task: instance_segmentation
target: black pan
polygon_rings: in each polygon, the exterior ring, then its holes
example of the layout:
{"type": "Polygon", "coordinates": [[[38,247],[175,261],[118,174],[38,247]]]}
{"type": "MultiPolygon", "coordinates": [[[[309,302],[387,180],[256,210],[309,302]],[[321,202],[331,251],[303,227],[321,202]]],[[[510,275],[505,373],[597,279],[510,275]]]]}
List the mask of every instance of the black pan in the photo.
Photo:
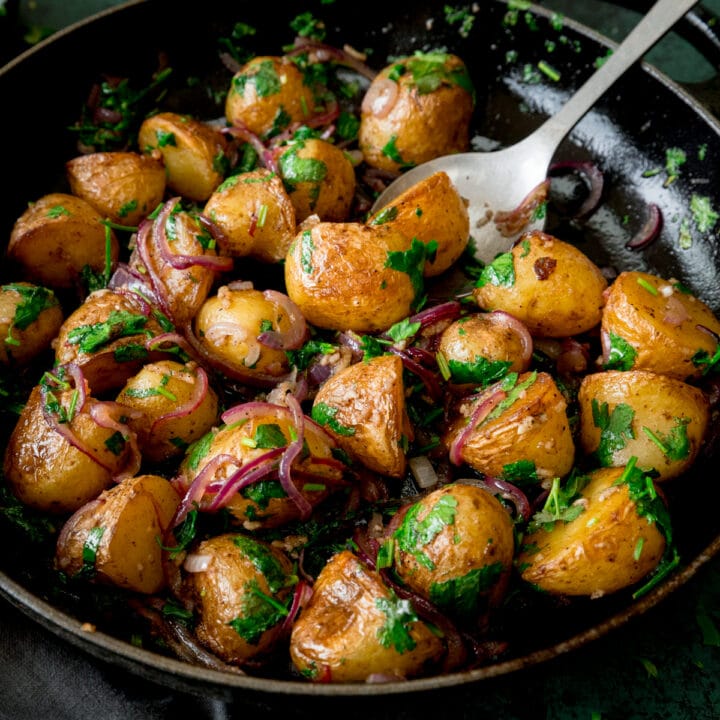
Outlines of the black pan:
{"type": "MultiPolygon", "coordinates": [[[[609,42],[568,19],[561,32],[551,29],[551,12],[534,5],[509,16],[507,3],[490,0],[480,4],[471,33],[466,37],[444,20],[443,2],[366,0],[360,6],[309,0],[300,6],[292,0],[265,3],[202,1],[190,16],[174,4],[151,0],[128,3],[60,33],[0,70],[0,95],[5,110],[0,116],[5,182],[0,227],[5,238],[28,202],[48,192],[64,189],[63,162],[77,154],[74,136],[66,129],[76,121],[89,89],[102,73],[130,78],[143,85],[157,66],[159,51],[166,55],[177,79],[200,77],[204,82],[199,91],[179,82],[165,101],[169,109],[193,112],[208,119],[223,114],[203,87],[226,88],[231,74],[218,60],[218,37],[228,36],[234,23],[240,20],[258,28],[252,42],[254,50],[272,55],[294,39],[288,20],[307,9],[326,22],[329,44],[375,49],[368,62],[380,69],[389,56],[445,46],[466,60],[479,93],[475,132],[505,146],[526,136],[592,73],[595,61],[607,53],[609,42]],[[537,83],[522,79],[525,65],[535,66],[544,59],[561,73],[558,81],[540,75],[537,83]],[[552,55],[545,41],[556,40],[552,55]]],[[[580,124],[557,152],[558,161],[591,160],[601,168],[607,181],[602,206],[582,224],[557,212],[550,215],[547,230],[576,244],[602,266],[644,270],[683,281],[717,313],[720,309],[720,250],[715,229],[703,235],[693,231],[691,247],[680,248],[680,227],[693,193],[708,196],[713,206],[720,209],[720,124],[685,92],[652,67],[638,65],[627,73],[580,124]],[[649,203],[657,203],[666,219],[659,239],[642,251],[626,249],[625,243],[644,222],[649,203]],[[663,174],[645,178],[645,171],[664,166],[668,147],[684,147],[688,157],[678,180],[666,187],[663,174]],[[698,157],[699,146],[705,146],[705,161],[698,157]]],[[[692,474],[670,487],[674,526],[682,561],[677,573],[637,602],[627,593],[575,604],[539,618],[519,619],[509,654],[497,664],[444,676],[377,685],[314,685],[291,680],[240,676],[202,668],[132,646],[120,629],[100,624],[96,633],[81,629],[89,608],[64,604],[50,594],[41,559],[29,551],[0,554],[0,594],[57,635],[92,655],[177,690],[216,693],[224,697],[248,690],[270,695],[382,695],[451,687],[516,672],[578,648],[647,611],[679,588],[720,550],[720,522],[716,515],[720,485],[710,481],[714,476],[712,438],[692,474]]],[[[717,44],[709,26],[694,16],[682,26],[697,36],[699,26],[709,58],[716,63],[717,44]]],[[[4,521],[0,526],[0,542],[4,548],[18,548],[21,541],[4,521]]]]}

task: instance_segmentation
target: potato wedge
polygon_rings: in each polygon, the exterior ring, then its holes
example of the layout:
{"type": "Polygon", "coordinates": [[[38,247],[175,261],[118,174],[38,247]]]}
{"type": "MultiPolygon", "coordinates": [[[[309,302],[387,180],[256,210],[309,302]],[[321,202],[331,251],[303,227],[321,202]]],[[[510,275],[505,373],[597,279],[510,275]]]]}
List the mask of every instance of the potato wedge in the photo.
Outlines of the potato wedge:
{"type": "Polygon", "coordinates": [[[162,541],[181,499],[168,480],[158,475],[146,474],[127,479],[104,492],[95,500],[78,509],[66,522],[58,539],[56,551],[56,566],[70,576],[84,574],[94,582],[107,583],[139,593],[155,594],[167,586],[162,564],[162,541]]]}
{"type": "Polygon", "coordinates": [[[650,274],[637,271],[627,271],[620,274],[609,288],[605,307],[602,314],[603,358],[604,369],[627,370],[647,370],[684,380],[701,377],[708,362],[719,348],[717,339],[720,334],[720,322],[705,303],[688,292],[679,284],[650,274]]]}
{"type": "Polygon", "coordinates": [[[665,550],[665,537],[658,524],[642,514],[637,502],[638,494],[647,491],[647,480],[636,467],[633,472],[639,473],[639,483],[631,485],[626,478],[626,467],[598,469],[590,474],[588,484],[580,491],[584,510],[570,522],[556,521],[550,530],[540,529],[525,536],[518,562],[523,580],[548,593],[563,595],[598,597],[634,585],[657,567],[665,550]]]}
{"type": "Polygon", "coordinates": [[[580,424],[579,441],[583,452],[595,456],[601,466],[625,466],[634,455],[639,466],[646,470],[655,469],[659,474],[655,481],[664,481],[678,476],[690,467],[697,457],[708,426],[709,418],[709,405],[707,397],[701,390],[678,379],[646,371],[633,370],[629,371],[607,371],[584,376],[578,394],[580,424]]]}
{"type": "Polygon", "coordinates": [[[406,678],[427,674],[444,655],[443,643],[413,611],[409,601],[401,600],[385,586],[379,574],[368,569],[350,552],[346,550],[333,556],[323,568],[314,584],[312,597],[293,626],[290,643],[290,654],[295,668],[310,679],[325,682],[364,682],[370,675],[381,674],[406,678]],[[386,630],[391,617],[395,618],[393,633],[386,630]]]}
{"type": "Polygon", "coordinates": [[[579,249],[548,234],[534,231],[526,233],[510,252],[503,254],[487,267],[472,294],[479,307],[485,310],[504,310],[517,318],[526,325],[533,336],[564,337],[586,332],[600,323],[607,281],[597,266],[579,249]]]}
{"type": "Polygon", "coordinates": [[[313,402],[312,417],[333,435],[341,448],[353,458],[371,470],[390,477],[403,477],[406,469],[406,457],[403,449],[412,438],[412,429],[407,415],[402,360],[396,355],[385,355],[351,365],[330,377],[319,389],[313,402]]]}

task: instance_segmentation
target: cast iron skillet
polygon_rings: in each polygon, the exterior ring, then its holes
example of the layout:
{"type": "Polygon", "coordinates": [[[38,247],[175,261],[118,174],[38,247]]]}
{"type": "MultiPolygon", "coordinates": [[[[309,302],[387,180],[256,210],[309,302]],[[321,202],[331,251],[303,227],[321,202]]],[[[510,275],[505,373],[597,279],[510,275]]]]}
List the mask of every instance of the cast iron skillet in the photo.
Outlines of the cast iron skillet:
{"type": "MultiPolygon", "coordinates": [[[[167,55],[178,83],[166,100],[167,108],[210,118],[223,114],[206,89],[225,90],[231,76],[218,60],[218,38],[229,35],[234,23],[241,20],[257,28],[251,48],[264,54],[277,54],[294,39],[288,21],[307,9],[327,23],[329,44],[375,49],[368,62],[379,70],[390,56],[443,47],[460,55],[468,64],[478,92],[477,135],[508,145],[534,130],[592,71],[594,62],[606,53],[611,43],[568,19],[561,31],[551,29],[551,12],[534,5],[516,15],[516,23],[508,22],[506,3],[498,0],[482,2],[468,38],[444,20],[444,2],[428,0],[365,0],[348,15],[348,4],[275,0],[272,4],[205,0],[192,17],[160,0],[128,3],[64,30],[0,70],[0,92],[5,110],[0,116],[5,182],[0,231],[5,239],[28,202],[48,192],[64,189],[63,162],[77,154],[74,136],[66,129],[75,122],[90,87],[102,73],[133,79],[141,87],[157,67],[159,51],[167,55]],[[557,82],[538,74],[538,82],[524,80],[524,67],[536,65],[544,59],[561,73],[557,82]],[[190,90],[183,80],[191,75],[204,81],[190,90]],[[545,41],[556,41],[552,54],[545,41]]],[[[720,209],[720,124],[685,92],[653,68],[639,65],[632,69],[579,125],[557,153],[557,160],[592,160],[606,175],[606,193],[601,207],[582,225],[554,212],[546,229],[576,244],[601,265],[644,270],[683,281],[716,312],[720,312],[720,250],[714,231],[702,235],[693,231],[691,248],[680,249],[680,227],[693,193],[708,196],[713,206],[720,209]],[[643,223],[650,202],[659,205],[666,220],[660,238],[642,252],[625,249],[625,243],[643,223]],[[644,171],[664,167],[668,147],[682,147],[688,155],[679,179],[666,188],[664,173],[644,178],[644,171]],[[707,160],[697,157],[702,144],[707,160]]],[[[132,646],[122,635],[102,629],[93,633],[82,630],[83,611],[59,605],[25,551],[0,554],[0,593],[36,621],[93,656],[178,690],[214,691],[223,694],[244,691],[290,695],[381,695],[455,686],[513,672],[580,647],[646,611],[681,586],[720,549],[720,523],[715,514],[720,492],[712,467],[717,426],[691,476],[677,480],[668,491],[682,565],[670,579],[637,602],[624,592],[604,599],[574,603],[551,614],[519,620],[509,654],[497,664],[443,676],[377,685],[317,685],[289,680],[234,675],[197,667],[132,646]]],[[[0,521],[0,542],[5,549],[19,547],[12,530],[0,521]]],[[[717,66],[718,44],[708,39],[703,48],[717,66]]],[[[697,20],[688,26],[697,34],[697,20]]]]}

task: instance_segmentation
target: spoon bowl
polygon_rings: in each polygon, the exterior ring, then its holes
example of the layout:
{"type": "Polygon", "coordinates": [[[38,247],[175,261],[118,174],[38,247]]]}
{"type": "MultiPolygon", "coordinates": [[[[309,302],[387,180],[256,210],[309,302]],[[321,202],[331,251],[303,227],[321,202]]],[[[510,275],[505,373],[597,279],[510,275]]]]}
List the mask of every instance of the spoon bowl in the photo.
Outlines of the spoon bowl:
{"type": "Polygon", "coordinates": [[[383,191],[373,204],[371,214],[376,212],[389,204],[403,192],[433,173],[444,171],[467,202],[475,258],[489,264],[497,254],[508,251],[522,232],[529,230],[542,230],[544,226],[544,213],[529,211],[520,227],[499,222],[501,217],[518,209],[536,192],[541,199],[544,194],[542,186],[548,176],[548,169],[561,142],[604,93],[637,61],[661,39],[683,15],[696,5],[698,0],[658,0],[610,56],[557,113],[548,119],[533,133],[518,143],[497,151],[460,153],[438,157],[406,171],[383,191]]]}

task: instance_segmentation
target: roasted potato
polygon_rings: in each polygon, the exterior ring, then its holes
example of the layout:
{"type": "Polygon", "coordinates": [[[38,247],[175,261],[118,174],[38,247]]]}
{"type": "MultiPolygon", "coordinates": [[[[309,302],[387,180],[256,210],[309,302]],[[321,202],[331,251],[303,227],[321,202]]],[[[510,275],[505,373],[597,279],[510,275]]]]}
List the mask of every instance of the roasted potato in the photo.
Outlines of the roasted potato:
{"type": "Polygon", "coordinates": [[[444,648],[441,639],[417,616],[408,600],[401,600],[383,582],[379,574],[370,570],[347,549],[333,556],[324,567],[314,583],[312,596],[291,630],[290,653],[294,667],[308,679],[325,682],[364,682],[372,675],[378,674],[402,679],[427,674],[442,659],[444,648]]]}
{"type": "Polygon", "coordinates": [[[119,244],[114,232],[102,223],[104,217],[84,199],[66,193],[52,193],[42,197],[30,205],[15,223],[11,233],[7,251],[10,261],[17,265],[24,278],[32,282],[55,290],[76,288],[81,284],[82,276],[87,268],[100,275],[117,262],[119,254],[119,244]]]}
{"type": "Polygon", "coordinates": [[[504,310],[517,318],[527,326],[532,335],[551,337],[565,337],[589,331],[600,323],[604,301],[603,294],[608,284],[600,270],[584,253],[572,245],[543,232],[532,231],[524,234],[509,253],[503,253],[484,269],[473,295],[479,307],[485,310],[504,310]]]}
{"type": "Polygon", "coordinates": [[[461,257],[467,246],[470,235],[469,218],[466,202],[459,194],[445,172],[437,172],[422,180],[405,191],[387,205],[370,216],[367,222],[371,225],[389,224],[404,234],[408,240],[408,247],[414,237],[427,244],[433,241],[437,242],[437,250],[425,261],[424,272],[425,276],[434,276],[444,272],[461,257]]]}
{"type": "Polygon", "coordinates": [[[158,306],[178,327],[184,328],[189,324],[207,298],[218,276],[232,269],[233,263],[231,258],[218,255],[217,240],[198,214],[182,210],[179,198],[173,198],[165,203],[161,211],[154,220],[144,223],[139,230],[129,265],[142,277],[147,277],[158,306]]]}
{"type": "Polygon", "coordinates": [[[690,293],[679,283],[638,271],[627,271],[619,274],[608,290],[605,307],[602,314],[603,362],[605,369],[626,370],[647,370],[671,376],[683,380],[701,377],[718,348],[718,337],[720,333],[720,322],[705,303],[690,293]]]}
{"type": "Polygon", "coordinates": [[[285,264],[285,282],[288,295],[297,305],[309,323],[322,328],[344,331],[351,330],[361,333],[384,330],[410,314],[417,295],[417,289],[413,281],[422,280],[423,253],[417,255],[417,262],[408,254],[406,238],[393,228],[381,225],[373,227],[357,223],[341,223],[319,222],[300,230],[290,247],[285,264]],[[417,278],[404,271],[393,268],[393,258],[402,259],[395,267],[411,264],[410,270],[420,276],[417,278]]]}
{"type": "Polygon", "coordinates": [[[283,551],[265,542],[239,534],[222,534],[201,542],[186,560],[182,591],[186,606],[197,615],[197,623],[194,630],[198,640],[216,655],[228,663],[240,665],[252,660],[262,661],[286,635],[284,621],[288,611],[282,612],[279,607],[289,608],[297,578],[294,573],[292,564],[283,551]]]}
{"type": "Polygon", "coordinates": [[[269,263],[277,263],[284,259],[297,228],[296,211],[279,176],[266,169],[260,169],[231,176],[220,185],[209,198],[203,211],[224,233],[223,253],[234,257],[252,256],[269,263]]]}
{"type": "Polygon", "coordinates": [[[362,103],[359,133],[359,145],[367,164],[383,170],[396,171],[423,163],[436,157],[468,150],[469,141],[469,125],[474,107],[474,90],[465,64],[457,56],[440,52],[418,53],[410,57],[401,58],[382,69],[368,88],[362,103]]]}
{"type": "Polygon", "coordinates": [[[194,363],[183,364],[173,360],[162,360],[147,364],[135,375],[128,380],[116,399],[118,403],[134,410],[128,420],[128,426],[136,433],[140,450],[145,461],[158,462],[182,455],[189,445],[207,433],[217,422],[219,405],[217,393],[209,384],[207,373],[194,363]]]}
{"type": "Polygon", "coordinates": [[[126,474],[134,474],[139,466],[139,459],[131,430],[121,423],[118,410],[89,396],[79,404],[77,392],[61,369],[58,374],[35,386],[14,427],[5,450],[4,475],[12,491],[24,504],[44,512],[60,514],[74,512],[126,474]]]}
{"type": "Polygon", "coordinates": [[[580,425],[579,442],[584,453],[592,455],[601,466],[625,466],[634,455],[640,467],[647,470],[653,469],[659,473],[658,481],[671,479],[686,471],[696,459],[710,420],[708,399],[701,390],[675,378],[646,371],[606,371],[584,376],[578,394],[580,425]]]}
{"type": "Polygon", "coordinates": [[[216,358],[221,363],[224,372],[247,382],[260,385],[271,385],[285,378],[289,370],[289,361],[285,350],[302,345],[306,337],[307,330],[300,311],[287,296],[276,291],[261,291],[250,288],[234,288],[222,286],[215,295],[207,299],[200,309],[194,321],[194,331],[206,355],[216,358]],[[278,342],[266,339],[271,334],[278,342]]]}
{"type": "Polygon", "coordinates": [[[497,607],[505,596],[511,571],[515,548],[513,524],[508,513],[498,499],[482,488],[471,485],[453,483],[432,491],[403,511],[402,519],[391,535],[394,551],[394,569],[403,583],[464,625],[477,624],[481,615],[489,608],[497,607]],[[425,530],[432,525],[433,531],[425,530]]]}
{"type": "Polygon", "coordinates": [[[446,366],[451,384],[464,388],[469,385],[486,386],[500,379],[509,372],[524,372],[529,368],[533,349],[533,341],[526,327],[517,319],[502,311],[475,313],[461,317],[446,328],[442,333],[437,351],[441,366],[446,366]]]}
{"type": "Polygon", "coordinates": [[[63,321],[63,311],[56,296],[50,289],[24,282],[0,285],[0,355],[0,363],[6,365],[22,366],[49,348],[63,321]]]}
{"type": "Polygon", "coordinates": [[[163,112],[151,116],[144,120],[138,132],[138,145],[141,151],[154,157],[157,153],[161,154],[166,173],[166,183],[168,188],[185,198],[197,202],[205,202],[222,181],[229,161],[226,155],[229,146],[223,135],[213,127],[192,117],[171,112],[163,112]]]}
{"type": "Polygon", "coordinates": [[[321,220],[341,222],[348,219],[355,192],[356,181],[354,166],[343,151],[329,142],[318,138],[311,138],[303,140],[295,140],[288,144],[278,159],[278,165],[282,179],[296,213],[297,221],[301,222],[311,215],[317,215],[321,220]]]}
{"type": "Polygon", "coordinates": [[[238,125],[261,137],[270,137],[286,129],[291,123],[307,121],[314,113],[315,102],[311,88],[306,84],[301,71],[293,62],[286,58],[277,56],[256,56],[250,60],[234,75],[226,98],[225,113],[227,121],[231,126],[238,125]]]}
{"type": "Polygon", "coordinates": [[[130,376],[135,375],[143,364],[168,357],[170,352],[152,346],[152,338],[164,333],[162,328],[143,299],[133,292],[123,292],[104,289],[93,292],[65,320],[53,344],[57,364],[75,363],[79,365],[93,393],[98,395],[109,390],[121,388],[130,376]]]}
{"type": "Polygon", "coordinates": [[[59,536],[56,549],[56,567],[71,577],[83,576],[94,582],[107,583],[136,592],[150,594],[158,593],[166,586],[166,580],[162,563],[162,542],[181,499],[169,481],[158,475],[146,474],[127,479],[105,491],[76,511],[65,523],[59,536]]]}
{"type": "Polygon", "coordinates": [[[664,517],[664,506],[659,496],[646,495],[653,482],[636,467],[603,468],[593,471],[577,502],[584,509],[571,521],[558,520],[523,537],[523,547],[517,561],[523,579],[545,592],[560,595],[599,597],[633,585],[650,573],[658,566],[666,547],[665,535],[653,517],[664,517]],[[649,510],[647,500],[652,500],[654,508],[649,510]]]}
{"type": "Polygon", "coordinates": [[[182,464],[177,480],[180,487],[188,490],[201,475],[207,489],[201,509],[225,507],[232,518],[249,530],[278,527],[305,515],[314,507],[346,484],[343,478],[344,465],[332,456],[337,446],[331,435],[308,418],[302,418],[302,432],[289,408],[269,403],[255,403],[237,406],[223,415],[226,424],[212,431],[190,448],[182,464]],[[289,464],[288,476],[295,489],[296,497],[289,496],[278,477],[278,467],[285,450],[302,433],[304,451],[289,464]],[[249,471],[261,474],[249,485],[241,481],[249,471]]]}
{"type": "Polygon", "coordinates": [[[567,415],[567,402],[550,374],[534,371],[507,378],[475,394],[457,399],[453,405],[452,414],[443,441],[448,449],[451,462],[457,465],[465,463],[481,473],[495,477],[503,477],[510,468],[521,461],[533,465],[538,481],[546,483],[554,477],[564,477],[572,468],[575,456],[575,449],[567,415]]]}
{"type": "Polygon", "coordinates": [[[406,457],[403,449],[413,438],[413,431],[406,411],[405,390],[402,359],[395,355],[384,355],[359,363],[352,364],[332,376],[321,385],[313,402],[312,417],[334,436],[339,446],[353,458],[372,470],[386,476],[403,477],[406,469],[406,457]]]}
{"type": "Polygon", "coordinates": [[[100,215],[125,226],[136,226],[162,202],[166,187],[165,165],[159,152],[153,155],[119,151],[115,152],[98,152],[77,156],[66,163],[66,173],[72,194],[85,200],[97,210],[100,215]]]}

